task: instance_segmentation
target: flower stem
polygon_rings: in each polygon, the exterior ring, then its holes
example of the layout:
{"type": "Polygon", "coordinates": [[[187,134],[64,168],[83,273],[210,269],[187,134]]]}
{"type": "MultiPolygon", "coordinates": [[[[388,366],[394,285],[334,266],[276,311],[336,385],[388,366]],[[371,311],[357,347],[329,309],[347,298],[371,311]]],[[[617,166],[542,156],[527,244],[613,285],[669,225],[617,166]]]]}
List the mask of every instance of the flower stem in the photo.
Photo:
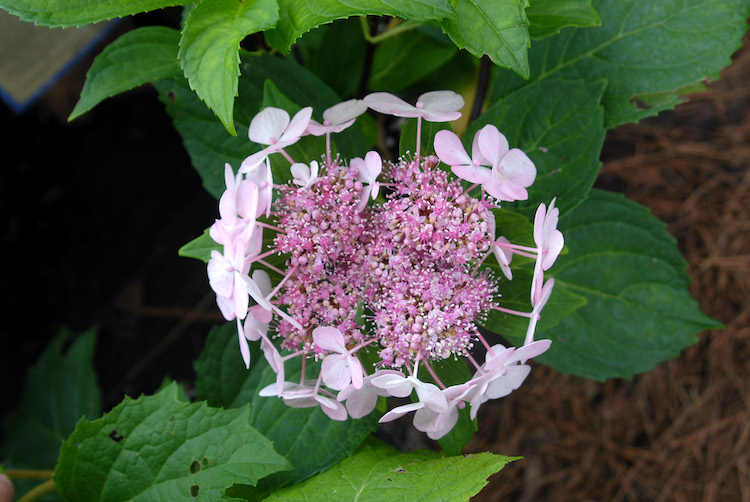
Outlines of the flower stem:
{"type": "Polygon", "coordinates": [[[54,474],[54,470],[34,470],[12,469],[6,469],[2,472],[11,478],[20,479],[42,479],[46,480],[52,478],[54,474]]]}
{"type": "Polygon", "coordinates": [[[53,479],[50,479],[38,485],[25,494],[25,495],[18,499],[18,502],[32,502],[47,494],[55,491],[55,484],[53,479]]]}

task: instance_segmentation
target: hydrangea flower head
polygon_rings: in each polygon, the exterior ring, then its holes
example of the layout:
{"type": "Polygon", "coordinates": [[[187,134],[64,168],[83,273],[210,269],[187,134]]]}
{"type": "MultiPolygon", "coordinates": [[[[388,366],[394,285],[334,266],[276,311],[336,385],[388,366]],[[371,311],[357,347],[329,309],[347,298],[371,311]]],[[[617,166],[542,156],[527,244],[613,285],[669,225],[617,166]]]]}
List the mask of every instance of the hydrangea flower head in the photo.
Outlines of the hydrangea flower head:
{"type": "Polygon", "coordinates": [[[412,396],[414,402],[395,407],[381,417],[381,423],[413,413],[414,426],[435,440],[447,434],[457,422],[459,411],[469,406],[473,417],[483,402],[502,397],[519,387],[530,370],[527,361],[549,349],[550,341],[534,339],[537,322],[552,292],[554,281],[543,277],[562,249],[562,235],[557,229],[558,209],[541,205],[532,233],[536,247],[521,246],[498,234],[493,213],[497,206],[484,192],[501,201],[524,199],[537,171],[523,151],[512,148],[494,125],[485,126],[475,136],[471,157],[455,134],[443,130],[435,136],[435,155],[415,155],[388,162],[375,150],[347,160],[331,154],[330,137],[350,126],[366,108],[404,118],[417,118],[418,146],[421,120],[446,121],[458,119],[464,98],[449,90],[423,93],[414,105],[386,92],[339,104],[322,112],[323,124],[311,120],[312,109],[306,107],[291,118],[283,109],[265,108],[251,121],[249,139],[266,146],[243,161],[236,176],[229,165],[225,174],[227,189],[220,202],[220,217],[210,234],[225,250],[212,252],[208,278],[225,318],[237,320],[241,359],[249,366],[249,343],[259,342],[268,364],[277,375],[276,382],[261,390],[261,396],[276,396],[292,407],[319,407],[334,420],[363,417],[374,411],[379,398],[412,396]],[[514,311],[500,306],[505,282],[513,279],[510,264],[514,253],[535,259],[530,312],[514,311]],[[478,328],[492,310],[529,319],[525,343],[519,348],[489,345],[478,328]],[[295,162],[284,149],[304,134],[327,135],[326,151],[310,163],[295,162]],[[448,359],[465,358],[474,370],[470,380],[446,387],[432,366],[448,359]],[[270,174],[269,155],[280,154],[290,162],[285,182],[275,186],[270,174]],[[300,357],[302,373],[298,381],[286,381],[286,363],[300,357]],[[503,273],[500,278],[484,262],[492,255],[503,273]],[[486,350],[482,366],[472,355],[479,345],[486,350]],[[378,360],[373,366],[359,357],[365,349],[378,360]],[[482,190],[462,186],[461,179],[481,185],[482,190]],[[263,231],[275,233],[263,241],[263,231]],[[272,282],[266,270],[280,278],[272,282]]]}

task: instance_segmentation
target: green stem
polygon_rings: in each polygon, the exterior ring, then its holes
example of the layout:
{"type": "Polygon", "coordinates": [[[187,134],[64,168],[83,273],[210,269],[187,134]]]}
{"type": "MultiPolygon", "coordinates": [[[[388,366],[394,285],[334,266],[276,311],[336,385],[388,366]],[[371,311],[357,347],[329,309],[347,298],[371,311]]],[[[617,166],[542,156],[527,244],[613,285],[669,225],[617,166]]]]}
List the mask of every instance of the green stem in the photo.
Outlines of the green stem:
{"type": "Polygon", "coordinates": [[[55,484],[53,479],[49,479],[49,480],[37,486],[28,492],[17,501],[19,502],[32,502],[49,493],[55,491],[55,484]]]}
{"type": "Polygon", "coordinates": [[[422,22],[411,20],[407,20],[393,27],[378,35],[374,36],[370,34],[370,29],[365,16],[360,16],[360,23],[362,27],[364,38],[371,44],[377,44],[388,38],[421,26],[422,22]]]}
{"type": "Polygon", "coordinates": [[[18,479],[33,479],[46,480],[52,478],[54,474],[54,470],[31,470],[11,469],[7,469],[2,472],[8,476],[8,477],[18,479]]]}

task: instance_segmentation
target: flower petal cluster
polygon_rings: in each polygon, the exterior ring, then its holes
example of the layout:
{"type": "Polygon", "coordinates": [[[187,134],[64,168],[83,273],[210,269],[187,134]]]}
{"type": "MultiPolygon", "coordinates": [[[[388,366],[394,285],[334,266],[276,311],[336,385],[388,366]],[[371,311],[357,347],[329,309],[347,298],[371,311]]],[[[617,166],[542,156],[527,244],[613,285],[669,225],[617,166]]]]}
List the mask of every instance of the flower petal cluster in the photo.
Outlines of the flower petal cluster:
{"type": "Polygon", "coordinates": [[[225,165],[226,190],[219,201],[219,217],[211,228],[210,235],[224,249],[212,251],[208,267],[208,278],[224,317],[236,322],[241,357],[246,367],[251,366],[249,343],[259,343],[267,363],[276,374],[276,381],[260,391],[260,396],[276,396],[292,407],[319,407],[332,419],[361,418],[373,412],[382,398],[412,398],[413,402],[394,407],[379,419],[383,423],[413,413],[413,426],[435,440],[445,435],[456,425],[460,410],[468,406],[473,419],[482,404],[517,390],[531,370],[527,362],[550,348],[550,340],[535,340],[536,326],[553,291],[554,280],[543,278],[564,247],[555,200],[540,206],[533,225],[534,246],[522,246],[501,235],[496,236],[495,201],[526,200],[537,170],[524,152],[511,146],[494,125],[483,126],[474,137],[471,156],[454,133],[444,130],[435,135],[435,155],[419,156],[421,119],[440,122],[458,119],[464,98],[450,90],[423,93],[413,105],[385,92],[338,104],[322,112],[322,123],[312,120],[312,108],[304,108],[291,117],[284,109],[266,108],[251,120],[248,137],[263,148],[243,161],[237,173],[225,165]],[[417,153],[390,163],[374,151],[348,160],[332,156],[330,136],[351,126],[366,109],[417,120],[417,153]],[[489,346],[478,327],[492,310],[529,319],[525,341],[521,347],[489,346]],[[513,279],[511,263],[515,253],[535,260],[531,291],[531,312],[513,311],[501,305],[504,283],[513,279]],[[471,379],[446,387],[431,365],[452,358],[464,358],[475,368],[471,379]],[[285,149],[306,134],[326,137],[326,149],[317,160],[296,163],[285,149]],[[285,184],[274,185],[269,158],[276,153],[290,162],[285,184]],[[300,357],[302,373],[298,380],[287,381],[287,363],[300,357]],[[493,255],[504,277],[500,281],[484,261],[493,255]],[[479,365],[471,354],[479,347],[487,348],[483,364],[479,365]],[[460,179],[481,185],[482,191],[462,187],[460,179]],[[457,178],[439,167],[439,161],[448,165],[457,178]],[[281,278],[273,283],[268,271],[281,278]],[[375,365],[363,363],[377,357],[375,365]],[[274,232],[263,241],[263,232],[274,232]]]}

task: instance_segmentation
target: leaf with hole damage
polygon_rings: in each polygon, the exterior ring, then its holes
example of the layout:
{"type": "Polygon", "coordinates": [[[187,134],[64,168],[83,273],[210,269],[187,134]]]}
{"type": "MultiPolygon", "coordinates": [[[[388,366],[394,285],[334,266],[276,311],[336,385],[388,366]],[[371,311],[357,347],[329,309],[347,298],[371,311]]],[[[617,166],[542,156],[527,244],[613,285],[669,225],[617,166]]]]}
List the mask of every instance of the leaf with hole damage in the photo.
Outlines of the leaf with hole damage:
{"type": "Polygon", "coordinates": [[[54,477],[57,491],[65,501],[225,500],[224,491],[233,484],[240,482],[251,484],[272,473],[289,468],[287,461],[275,452],[270,441],[249,425],[250,408],[228,410],[209,408],[205,403],[189,404],[179,400],[177,384],[172,384],[154,396],[143,396],[136,400],[127,398],[101,418],[92,422],[81,420],[73,433],[63,444],[54,477]]]}
{"type": "Polygon", "coordinates": [[[442,20],[441,27],[459,48],[465,49],[477,58],[487,54],[495,65],[511,69],[523,78],[528,78],[529,72],[528,49],[530,45],[529,24],[525,11],[529,0],[452,0],[452,4],[457,14],[455,18],[442,20]]]}
{"type": "Polygon", "coordinates": [[[438,20],[455,16],[449,0],[402,0],[395,2],[388,0],[279,0],[279,7],[280,19],[276,28],[265,33],[266,39],[276,49],[284,53],[288,52],[296,40],[303,34],[316,27],[340,19],[356,16],[374,15],[379,16],[393,16],[411,20],[420,21],[438,20]]]}
{"type": "Polygon", "coordinates": [[[62,27],[79,26],[101,21],[174,6],[184,5],[191,2],[184,0],[99,0],[95,1],[87,0],[0,0],[0,8],[4,9],[26,21],[32,22],[37,25],[53,27],[62,27]]]}
{"type": "Polygon", "coordinates": [[[142,27],[126,33],[110,44],[96,57],[86,76],[86,80],[80,98],[68,119],[70,121],[85,113],[107,98],[146,83],[165,78],[182,78],[182,72],[177,57],[179,34],[176,30],[164,27],[142,27]]]}
{"type": "Polygon", "coordinates": [[[234,119],[234,102],[238,92],[238,84],[240,57],[239,52],[239,44],[248,35],[273,27],[279,19],[277,0],[248,0],[240,2],[233,0],[202,0],[190,13],[183,28],[178,56],[190,86],[206,104],[219,118],[226,129],[232,134],[236,134],[234,119]]]}
{"type": "Polygon", "coordinates": [[[352,456],[324,473],[301,483],[276,492],[266,499],[268,502],[324,500],[336,502],[353,501],[368,502],[398,500],[464,501],[477,494],[487,483],[487,478],[500,470],[508,463],[519,458],[485,453],[463,456],[444,457],[436,452],[424,450],[408,453],[403,453],[373,438],[367,442],[352,456]]]}

